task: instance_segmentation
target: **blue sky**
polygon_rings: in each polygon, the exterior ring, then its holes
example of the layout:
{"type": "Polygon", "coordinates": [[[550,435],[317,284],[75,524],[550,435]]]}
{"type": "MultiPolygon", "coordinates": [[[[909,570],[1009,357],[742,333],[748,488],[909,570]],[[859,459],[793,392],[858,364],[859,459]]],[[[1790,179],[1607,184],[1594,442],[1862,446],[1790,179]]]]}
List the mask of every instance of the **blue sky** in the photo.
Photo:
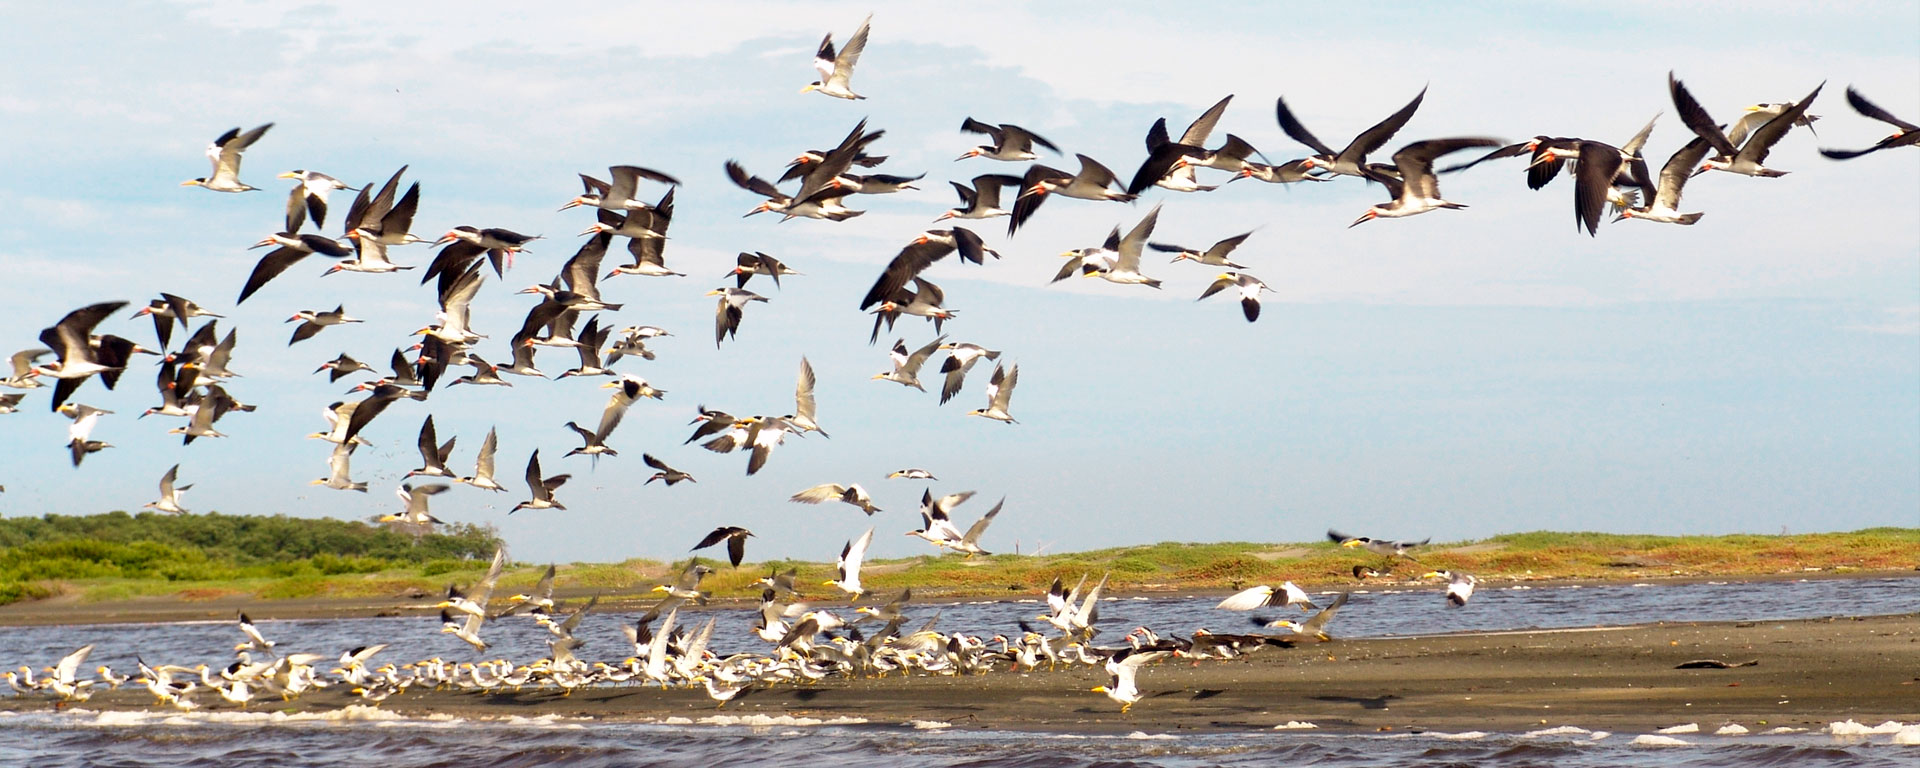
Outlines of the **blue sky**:
{"type": "MultiPolygon", "coordinates": [[[[1331,526],[1378,536],[1449,540],[1544,528],[1666,533],[1777,532],[1920,524],[1920,152],[1887,152],[1839,164],[1814,149],[1865,146],[1887,132],[1844,105],[1848,83],[1907,120],[1920,120],[1920,10],[1910,4],[1505,6],[1361,12],[1346,7],[1188,7],[1181,19],[1235,19],[1192,27],[1151,4],[727,5],[716,9],[536,8],[512,4],[149,3],[111,14],[44,5],[15,9],[18,39],[2,54],[0,256],[0,345],[9,353],[82,303],[180,293],[228,315],[241,340],[230,391],[261,410],[221,422],[231,437],[182,447],[162,422],[132,418],[157,400],[144,361],[112,393],[89,383],[75,399],[114,411],[95,432],[117,447],[67,466],[64,419],[47,413],[42,389],[0,422],[0,510],[9,515],[137,509],[176,461],[193,511],[360,517],[391,511],[421,417],[431,412],[463,472],[490,425],[500,429],[503,495],[458,488],[433,500],[438,517],[498,525],[519,559],[675,558],[715,524],[757,531],[748,555],[828,559],[869,524],[853,507],[790,505],[787,495],[820,482],[861,482],[876,495],[879,556],[926,551],[906,536],[923,484],[881,478],[906,465],[935,470],[934,492],[980,491],[961,522],[1009,498],[986,543],[994,551],[1055,551],[1164,540],[1309,540],[1331,526]],[[1055,200],[1011,240],[998,221],[975,226],[1007,258],[982,268],[943,263],[929,272],[960,313],[949,333],[1003,351],[1022,371],[1011,427],[962,415],[984,405],[985,367],[954,404],[867,377],[889,366],[855,307],[882,263],[955,201],[945,182],[1022,166],[953,158],[976,142],[956,129],[964,117],[1020,124],[1130,176],[1155,117],[1180,127],[1225,93],[1237,94],[1222,124],[1278,162],[1304,155],[1272,118],[1280,94],[1321,138],[1338,145],[1430,85],[1424,106],[1394,143],[1452,135],[1577,135],[1617,143],[1662,112],[1647,152],[1658,164],[1687,138],[1664,90],[1670,68],[1723,120],[1749,102],[1795,100],[1821,81],[1819,136],[1791,134],[1769,159],[1785,179],[1706,175],[1689,185],[1684,208],[1708,213],[1691,229],[1630,221],[1576,236],[1566,182],[1528,192],[1517,160],[1445,179],[1446,196],[1471,208],[1344,228],[1383,193],[1353,180],[1284,187],[1239,182],[1204,196],[1153,191],[1137,206],[1055,200]],[[555,210],[578,190],[575,174],[631,162],[683,178],[667,261],[689,278],[608,280],[619,323],[666,326],[657,361],[621,366],[669,393],[637,406],[611,439],[617,459],[559,458],[578,442],[561,424],[596,420],[608,393],[593,382],[516,380],[514,389],[459,387],[389,409],[353,461],[369,495],[308,487],[327,468],[320,410],[346,390],[308,372],[342,351],[376,363],[433,316],[433,294],[408,276],[319,275],[324,263],[301,263],[236,311],[231,301],[259,253],[244,248],[278,226],[286,169],[312,168],[361,184],[408,164],[424,190],[415,232],[430,237],[454,225],[496,226],[547,236],[476,300],[481,355],[497,361],[532,301],[511,292],[551,278],[592,216],[555,210]],[[862,116],[884,130],[885,173],[929,173],[922,191],[856,201],[870,213],[843,224],[738,217],[758,201],[723,179],[727,158],[769,177],[799,150],[833,145],[862,116]],[[1047,286],[1060,251],[1096,244],[1113,225],[1128,225],[1164,201],[1156,239],[1197,244],[1255,229],[1238,256],[1277,291],[1254,326],[1226,298],[1194,303],[1214,269],[1148,262],[1165,291],[1087,281],[1047,286]],[[820,421],[835,437],[790,440],[758,476],[743,476],[744,459],[679,446],[696,403],[740,413],[787,414],[801,355],[819,370],[820,421]],[[802,272],[749,310],[737,341],[711,346],[712,289],[740,250],[768,251],[802,272]],[[843,39],[873,10],[873,39],[853,80],[860,103],[799,94],[821,33],[843,39]],[[267,191],[228,196],[177,185],[207,172],[201,149],[224,129],[272,121],[277,126],[247,154],[242,178],[267,191]],[[549,471],[574,473],[559,495],[570,511],[504,514],[524,493],[518,474],[536,447],[549,471]],[[286,348],[287,315],[340,304],[368,321],[286,348]],[[643,486],[645,451],[697,475],[698,484],[643,486]],[[1360,46],[1319,34],[1334,20],[1363,24],[1377,44],[1360,46]]],[[[151,344],[150,323],[121,316],[100,327],[151,344]]],[[[932,329],[910,319],[895,334],[924,344],[932,329]]],[[[424,266],[432,251],[411,245],[393,258],[424,266]]],[[[571,354],[543,352],[546,371],[571,367],[571,354]]]]}

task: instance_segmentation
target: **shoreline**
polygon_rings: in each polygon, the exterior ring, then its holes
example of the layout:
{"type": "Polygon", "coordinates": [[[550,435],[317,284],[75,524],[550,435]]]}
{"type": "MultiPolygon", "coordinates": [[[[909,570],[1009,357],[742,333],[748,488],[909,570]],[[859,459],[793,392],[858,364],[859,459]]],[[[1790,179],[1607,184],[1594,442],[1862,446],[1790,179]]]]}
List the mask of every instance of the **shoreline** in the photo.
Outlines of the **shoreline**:
{"type": "MultiPolygon", "coordinates": [[[[555,716],[614,722],[662,722],[728,716],[718,724],[747,724],[784,716],[828,721],[860,717],[869,727],[945,723],[949,729],[1081,734],[1267,732],[1288,722],[1313,723],[1319,733],[1524,732],[1566,725],[1631,735],[1694,722],[1705,736],[1730,723],[1757,733],[1780,726],[1818,730],[1835,721],[1920,722],[1920,613],[1872,617],[1694,623],[1348,640],[1263,650],[1232,661],[1185,662],[1171,659],[1143,670],[1138,683],[1147,696],[1128,713],[1088,688],[1106,681],[1098,667],[1016,672],[1005,669],[968,677],[916,676],[846,680],[754,690],[718,710],[702,690],[622,686],[582,689],[567,697],[552,689],[512,692],[410,691],[386,700],[380,709],[409,717],[446,716],[484,718],[555,716]],[[1731,669],[1675,669],[1696,658],[1760,663],[1731,669]]],[[[262,702],[253,712],[325,712],[364,702],[337,687],[288,702],[262,702]]],[[[140,689],[123,688],[71,706],[76,709],[170,713],[140,689]]],[[[0,711],[51,711],[46,699],[0,699],[0,711]]],[[[238,707],[203,698],[206,711],[240,711],[238,707]]]]}
{"type": "MultiPolygon", "coordinates": [[[[229,620],[242,609],[258,620],[300,620],[432,615],[439,609],[429,607],[438,597],[430,595],[365,598],[308,598],[269,600],[234,594],[200,601],[171,595],[124,600],[88,602],[71,596],[0,605],[0,628],[24,626],[89,625],[128,623],[175,623],[229,620]]],[[[1910,570],[1829,570],[1724,576],[1693,574],[1659,577],[1638,576],[1609,579],[1575,578],[1490,578],[1481,580],[1480,589],[1496,589],[1517,585],[1539,588],[1617,586],[1637,584],[1676,585],[1716,582],[1736,583],[1820,579],[1920,579],[1920,569],[1910,570]]],[[[1032,593],[980,592],[915,588],[915,603],[923,605],[985,601],[1007,601],[1044,598],[1044,591],[1032,593]]],[[[1436,581],[1372,581],[1341,584],[1326,583],[1303,585],[1310,592],[1338,591],[1341,586],[1357,591],[1439,590],[1444,586],[1436,581]]],[[[1236,590],[1211,587],[1169,587],[1157,589],[1109,588],[1107,597],[1226,596],[1236,590]]],[[[659,598],[655,592],[602,592],[600,611],[643,611],[659,598]]],[[[706,607],[684,606],[683,611],[757,607],[757,598],[745,596],[714,597],[706,607]]],[[[574,601],[595,594],[587,588],[557,589],[555,598],[574,601]]],[[[883,601],[888,590],[876,590],[883,601]]]]}

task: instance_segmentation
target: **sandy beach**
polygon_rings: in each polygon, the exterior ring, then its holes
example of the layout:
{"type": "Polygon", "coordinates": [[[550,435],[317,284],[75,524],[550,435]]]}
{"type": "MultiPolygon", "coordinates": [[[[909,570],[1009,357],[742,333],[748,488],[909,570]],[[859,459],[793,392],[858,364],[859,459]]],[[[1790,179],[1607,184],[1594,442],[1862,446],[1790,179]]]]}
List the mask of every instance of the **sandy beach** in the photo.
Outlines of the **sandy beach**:
{"type": "MultiPolygon", "coordinates": [[[[1693,722],[1709,733],[1729,723],[1756,731],[1782,726],[1816,728],[1841,719],[1920,721],[1920,615],[1792,621],[1701,623],[1354,640],[1263,650],[1238,660],[1195,663],[1170,660],[1144,670],[1139,685],[1149,695],[1128,713],[1089,688],[1105,681],[1094,667],[1016,673],[1005,669],[978,676],[842,680],[753,691],[718,710],[702,691],[621,686],[583,690],[566,697],[552,691],[491,694],[413,690],[385,701],[382,708],[402,714],[489,717],[546,715],[615,719],[705,718],[713,715],[863,719],[873,724],[946,723],[954,727],[1098,733],[1265,730],[1296,721],[1330,731],[1523,731],[1563,725],[1620,732],[1644,732],[1693,722]],[[1675,669],[1698,658],[1756,664],[1728,669],[1675,669]]],[[[357,698],[336,689],[254,709],[319,711],[358,702],[357,698]]],[[[125,689],[94,696],[87,709],[147,709],[152,699],[143,691],[125,689]]],[[[0,701],[0,709],[51,708],[50,701],[15,698],[0,701]]]]}

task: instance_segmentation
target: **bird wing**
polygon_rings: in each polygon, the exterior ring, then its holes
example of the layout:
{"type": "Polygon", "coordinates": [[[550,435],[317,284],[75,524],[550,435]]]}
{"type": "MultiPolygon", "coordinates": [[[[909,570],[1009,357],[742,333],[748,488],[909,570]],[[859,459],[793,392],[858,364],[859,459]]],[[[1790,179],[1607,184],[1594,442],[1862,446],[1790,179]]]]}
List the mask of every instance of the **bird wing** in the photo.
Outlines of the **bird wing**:
{"type": "Polygon", "coordinates": [[[1004,496],[981,518],[971,525],[962,538],[963,543],[970,544],[975,544],[993,520],[1000,512],[1004,504],[1004,496]]]}
{"type": "Polygon", "coordinates": [[[1318,139],[1294,116],[1282,97],[1276,99],[1276,117],[1284,133],[1294,140],[1306,145],[1323,155],[1332,156],[1338,154],[1318,139]]]}
{"type": "Polygon", "coordinates": [[[1719,126],[1670,71],[1669,82],[1671,97],[1685,125],[1697,135],[1708,142],[1711,147],[1723,156],[1734,157],[1739,151],[1722,132],[1719,126]]]}
{"type": "Polygon", "coordinates": [[[1428,199],[1437,199],[1439,195],[1436,176],[1431,167],[1438,157],[1460,150],[1476,147],[1501,146],[1503,142],[1487,138],[1467,137],[1418,141],[1404,147],[1393,155],[1395,166],[1412,194],[1419,195],[1428,199]]]}
{"type": "Polygon", "coordinates": [[[725,162],[725,169],[729,177],[737,186],[773,200],[787,200],[787,196],[779,191],[773,184],[757,176],[752,176],[740,165],[735,161],[730,160],[725,162]]]}
{"type": "Polygon", "coordinates": [[[905,362],[901,367],[903,372],[910,375],[916,375],[929,357],[935,352],[946,337],[943,335],[919,348],[906,358],[905,362]]]}
{"type": "Polygon", "coordinates": [[[874,529],[870,527],[862,536],[852,542],[842,555],[842,573],[846,576],[850,576],[853,582],[858,583],[859,571],[867,550],[872,540],[874,529]]]}
{"type": "Polygon", "coordinates": [[[1574,205],[1577,228],[1585,228],[1591,236],[1595,233],[1608,201],[1608,194],[1623,162],[1621,151],[1608,145],[1596,142],[1582,142],[1579,146],[1579,161],[1575,171],[1574,205]]]}
{"type": "Polygon", "coordinates": [[[1920,127],[1900,119],[1869,101],[1854,88],[1848,87],[1846,94],[1847,102],[1861,115],[1893,125],[1905,133],[1920,132],[1920,127]]]}
{"type": "Polygon", "coordinates": [[[903,287],[932,264],[955,250],[955,246],[931,238],[908,244],[893,258],[862,300],[860,308],[864,310],[887,299],[891,294],[903,287]]]}
{"type": "Polygon", "coordinates": [[[1251,611],[1269,605],[1277,593],[1272,586],[1260,585],[1239,592],[1223,600],[1214,607],[1217,609],[1235,611],[1251,611]]]}
{"type": "Polygon", "coordinates": [[[1423,87],[1422,91],[1405,106],[1359,135],[1341,154],[1341,159],[1350,159],[1357,164],[1365,157],[1386,144],[1398,130],[1406,124],[1421,104],[1427,89],[1423,87]]]}
{"type": "Polygon", "coordinates": [[[871,16],[870,14],[857,29],[833,59],[833,67],[829,77],[844,86],[850,79],[852,71],[863,52],[869,36],[871,16]]]}
{"type": "Polygon", "coordinates": [[[1002,368],[997,365],[994,376],[990,380],[990,402],[992,406],[1004,412],[1008,409],[1012,391],[1017,384],[1018,372],[1018,366],[1014,365],[1004,370],[1004,378],[1002,368]]]}
{"type": "Polygon", "coordinates": [[[796,383],[796,415],[809,421],[813,420],[816,410],[816,401],[814,392],[816,384],[816,377],[814,371],[807,358],[803,356],[796,383]]]}
{"type": "Polygon", "coordinates": [[[1237,278],[1230,276],[1223,276],[1214,280],[1195,301],[1206,299],[1227,288],[1237,284],[1237,278]]]}
{"type": "Polygon", "coordinates": [[[692,547],[692,552],[709,547],[721,542],[729,537],[734,529],[727,527],[718,527],[701,539],[699,543],[692,547]]]}
{"type": "Polygon", "coordinates": [[[1301,634],[1312,634],[1324,632],[1325,627],[1332,619],[1336,611],[1347,603],[1350,598],[1350,593],[1343,592],[1335,601],[1301,624],[1301,634]]]}
{"type": "Polygon", "coordinates": [[[1230,94],[1213,105],[1189,125],[1178,143],[1192,147],[1203,147],[1234,96],[1230,94]]]}
{"type": "Polygon", "coordinates": [[[1769,154],[1771,149],[1803,116],[1824,87],[1824,82],[1804,98],[1768,121],[1753,133],[1743,147],[1740,154],[1742,158],[1749,159],[1756,164],[1763,163],[1769,154]]]}
{"type": "Polygon", "coordinates": [[[848,488],[834,483],[817,485],[794,494],[789,498],[790,502],[817,504],[840,499],[847,492],[848,488]]]}
{"type": "Polygon", "coordinates": [[[1114,267],[1115,271],[1125,271],[1138,272],[1145,243],[1150,236],[1157,222],[1160,206],[1156,205],[1140,222],[1135,225],[1119,243],[1118,254],[1114,267]]]}

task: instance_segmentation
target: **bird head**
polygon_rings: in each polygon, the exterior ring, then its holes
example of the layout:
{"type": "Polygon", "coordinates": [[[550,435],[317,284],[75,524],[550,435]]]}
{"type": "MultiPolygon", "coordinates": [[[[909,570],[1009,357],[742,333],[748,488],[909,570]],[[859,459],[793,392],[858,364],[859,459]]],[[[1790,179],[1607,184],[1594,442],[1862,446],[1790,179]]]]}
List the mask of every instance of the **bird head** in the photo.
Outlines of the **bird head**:
{"type": "Polygon", "coordinates": [[[802,94],[822,88],[822,84],[820,82],[816,81],[805,86],[798,92],[802,94]]]}
{"type": "Polygon", "coordinates": [[[1368,211],[1355,220],[1349,227],[1350,228],[1369,221],[1373,220],[1378,217],[1378,209],[1370,208],[1368,211]]]}
{"type": "Polygon", "coordinates": [[[181,186],[204,186],[207,182],[207,178],[197,178],[181,182],[181,186]]]}

